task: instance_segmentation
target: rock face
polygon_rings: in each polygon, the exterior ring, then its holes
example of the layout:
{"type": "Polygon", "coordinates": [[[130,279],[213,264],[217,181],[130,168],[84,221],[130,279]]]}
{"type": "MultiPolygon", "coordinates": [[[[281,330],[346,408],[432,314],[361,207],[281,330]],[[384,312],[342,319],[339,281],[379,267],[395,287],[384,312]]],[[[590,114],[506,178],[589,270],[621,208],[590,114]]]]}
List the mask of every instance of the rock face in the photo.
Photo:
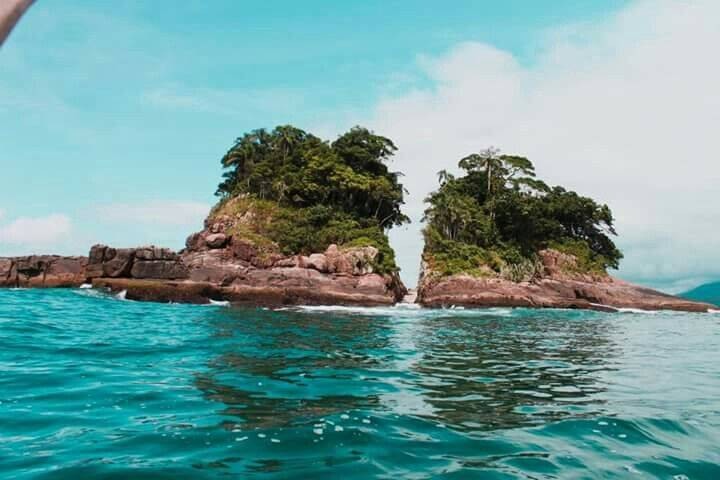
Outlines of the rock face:
{"type": "Polygon", "coordinates": [[[647,310],[668,310],[704,312],[718,307],[708,304],[693,302],[629,283],[606,275],[575,273],[576,261],[575,257],[551,250],[546,250],[539,253],[545,271],[539,276],[527,282],[515,282],[495,276],[489,277],[475,277],[467,275],[455,275],[447,277],[439,277],[424,263],[418,290],[418,303],[428,307],[460,306],[469,307],[497,307],[574,308],[612,311],[621,308],[629,308],[647,310]]]}
{"type": "Polygon", "coordinates": [[[86,281],[86,269],[88,261],[87,257],[64,257],[52,255],[35,255],[20,257],[8,257],[0,258],[0,287],[26,287],[45,288],[77,287],[86,281]]]}
{"type": "Polygon", "coordinates": [[[169,249],[152,246],[117,249],[102,245],[95,245],[91,248],[88,259],[87,277],[91,279],[100,278],[166,279],[171,280],[188,279],[188,270],[177,253],[169,249]]]}
{"type": "Polygon", "coordinates": [[[398,277],[373,273],[371,263],[378,251],[371,247],[341,250],[332,244],[325,252],[306,256],[273,256],[264,259],[253,246],[242,240],[225,239],[226,248],[217,248],[203,237],[191,236],[187,243],[203,247],[186,250],[176,257],[168,256],[146,260],[139,250],[128,254],[133,258],[129,274],[111,275],[118,271],[117,263],[113,263],[118,254],[108,247],[100,246],[92,247],[90,271],[104,273],[93,276],[93,286],[107,288],[116,291],[125,290],[128,299],[204,303],[210,300],[223,300],[238,304],[273,306],[294,304],[313,305],[328,304],[351,305],[392,305],[406,293],[398,277]],[[146,271],[145,264],[153,264],[153,271],[146,271]]]}
{"type": "Polygon", "coordinates": [[[119,291],[125,290],[127,299],[203,303],[213,300],[222,300],[242,304],[274,306],[292,304],[391,305],[402,299],[406,291],[397,275],[382,275],[375,272],[373,266],[379,251],[373,247],[340,248],[332,244],[324,252],[307,255],[283,256],[274,249],[269,252],[246,238],[232,233],[239,219],[223,218],[206,219],[205,229],[188,237],[185,250],[179,253],[155,247],[145,247],[133,249],[117,249],[102,245],[94,245],[90,251],[87,273],[94,286],[119,291]]]}
{"type": "Polygon", "coordinates": [[[36,256],[0,259],[0,287],[78,287],[84,283],[116,291],[126,290],[126,298],[146,301],[207,303],[211,300],[223,300],[241,304],[274,306],[292,304],[391,305],[403,298],[406,290],[396,275],[381,275],[373,271],[373,263],[379,252],[373,247],[341,249],[332,244],[325,252],[308,255],[284,256],[277,254],[265,254],[247,240],[226,235],[217,227],[192,235],[188,240],[188,248],[180,253],[152,246],[133,248],[115,248],[104,245],[93,245],[87,257],[36,256]]]}

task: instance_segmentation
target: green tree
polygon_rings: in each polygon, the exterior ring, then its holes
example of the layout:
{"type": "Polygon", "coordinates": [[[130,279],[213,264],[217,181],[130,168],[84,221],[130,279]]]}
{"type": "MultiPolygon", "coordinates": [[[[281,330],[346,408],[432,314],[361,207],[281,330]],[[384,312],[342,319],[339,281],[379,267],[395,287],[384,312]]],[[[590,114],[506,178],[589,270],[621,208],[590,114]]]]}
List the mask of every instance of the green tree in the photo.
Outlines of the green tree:
{"type": "Polygon", "coordinates": [[[409,218],[402,212],[406,192],[401,182],[402,174],[391,170],[388,166],[397,148],[390,139],[376,134],[365,128],[354,127],[330,143],[291,125],[282,125],[271,130],[259,129],[246,133],[237,139],[221,160],[225,171],[216,193],[225,202],[240,195],[277,205],[278,227],[264,233],[279,243],[284,252],[315,251],[328,243],[347,243],[362,236],[378,246],[389,256],[390,249],[385,234],[387,229],[409,222],[409,218]]]}
{"type": "Polygon", "coordinates": [[[426,253],[456,265],[468,265],[453,258],[453,253],[463,255],[473,252],[473,258],[481,258],[498,268],[497,257],[508,264],[532,261],[539,250],[551,246],[555,248],[572,250],[572,254],[588,256],[582,263],[590,268],[617,268],[622,255],[610,238],[616,234],[613,224],[614,220],[609,207],[560,187],[550,187],[537,177],[532,162],[524,157],[513,155],[501,155],[499,151],[491,148],[462,158],[458,165],[466,174],[457,178],[445,171],[438,172],[440,188],[425,199],[428,204],[423,220],[427,225],[425,229],[426,253]],[[460,243],[480,250],[483,254],[460,246],[460,243]]]}

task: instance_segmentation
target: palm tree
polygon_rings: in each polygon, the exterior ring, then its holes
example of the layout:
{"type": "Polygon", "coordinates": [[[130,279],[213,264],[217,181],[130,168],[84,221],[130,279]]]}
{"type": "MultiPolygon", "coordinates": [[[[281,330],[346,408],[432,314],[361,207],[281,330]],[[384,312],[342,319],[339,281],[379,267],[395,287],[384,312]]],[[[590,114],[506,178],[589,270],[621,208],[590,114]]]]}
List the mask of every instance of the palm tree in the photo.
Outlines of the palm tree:
{"type": "Polygon", "coordinates": [[[504,156],[499,155],[500,150],[494,147],[489,148],[463,158],[459,161],[459,166],[469,172],[476,171],[484,171],[487,179],[486,193],[490,216],[494,221],[494,211],[493,198],[495,191],[498,187],[498,183],[504,183],[505,179],[504,156]]]}
{"type": "Polygon", "coordinates": [[[503,157],[499,155],[500,150],[494,147],[490,147],[466,158],[472,158],[472,164],[476,169],[485,170],[487,178],[487,191],[488,197],[492,196],[494,189],[495,180],[502,181],[503,157]]]}

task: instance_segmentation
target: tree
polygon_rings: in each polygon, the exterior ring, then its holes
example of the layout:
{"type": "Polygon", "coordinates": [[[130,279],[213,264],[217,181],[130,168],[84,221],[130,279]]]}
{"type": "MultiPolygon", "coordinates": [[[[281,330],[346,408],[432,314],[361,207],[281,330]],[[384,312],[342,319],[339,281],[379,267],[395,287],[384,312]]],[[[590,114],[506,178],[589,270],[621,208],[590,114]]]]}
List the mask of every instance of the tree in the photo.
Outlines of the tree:
{"type": "Polygon", "coordinates": [[[498,183],[503,181],[502,174],[503,161],[499,154],[499,149],[493,147],[489,147],[481,152],[469,155],[460,160],[459,167],[469,172],[483,170],[487,178],[487,187],[486,189],[488,196],[492,196],[493,188],[494,184],[498,183]]]}
{"type": "Polygon", "coordinates": [[[477,251],[447,242],[458,242],[493,254],[482,258],[501,257],[508,263],[532,259],[540,249],[550,247],[572,249],[572,254],[588,256],[584,265],[617,268],[622,255],[609,237],[616,235],[611,211],[607,205],[601,205],[592,200],[560,187],[550,187],[536,176],[534,165],[527,158],[514,155],[501,155],[497,149],[491,148],[460,159],[459,167],[465,171],[464,175],[456,178],[444,170],[438,173],[440,188],[427,197],[428,206],[423,219],[426,223],[426,251],[431,254],[445,250],[441,256],[448,261],[466,265],[448,254],[448,249],[459,255],[477,251]]]}
{"type": "Polygon", "coordinates": [[[285,253],[309,253],[326,248],[330,243],[378,246],[384,271],[396,269],[385,231],[410,221],[403,211],[405,190],[401,182],[402,173],[389,170],[389,163],[397,148],[391,140],[362,127],[354,127],[330,143],[291,125],[281,125],[271,130],[257,129],[239,136],[220,161],[225,171],[216,193],[221,199],[217,210],[221,211],[224,203],[242,208],[244,212],[232,211],[232,216],[241,217],[251,208],[259,206],[272,217],[250,233],[256,237],[265,237],[275,243],[285,253]]]}

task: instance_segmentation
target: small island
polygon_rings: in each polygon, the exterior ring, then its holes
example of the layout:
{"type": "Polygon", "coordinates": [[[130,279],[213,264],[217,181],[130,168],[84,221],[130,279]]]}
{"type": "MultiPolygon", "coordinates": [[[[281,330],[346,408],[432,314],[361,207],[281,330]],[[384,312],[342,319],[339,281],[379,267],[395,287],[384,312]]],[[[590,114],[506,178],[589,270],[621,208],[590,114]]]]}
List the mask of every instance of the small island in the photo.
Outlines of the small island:
{"type": "Polygon", "coordinates": [[[410,222],[401,210],[405,193],[399,173],[390,171],[387,164],[397,148],[390,140],[357,126],[330,143],[293,126],[280,126],[270,131],[261,129],[250,132],[237,139],[221,160],[226,172],[217,190],[219,201],[206,217],[203,230],[188,236],[185,249],[179,252],[157,247],[115,248],[104,245],[93,245],[88,257],[35,256],[0,259],[0,287],[70,287],[89,282],[95,287],[123,293],[126,298],[147,301],[207,303],[211,301],[227,301],[237,304],[277,306],[290,304],[391,305],[401,300],[407,291],[400,279],[398,267],[386,233],[391,227],[410,222]]]}
{"type": "MultiPolygon", "coordinates": [[[[392,305],[408,299],[386,232],[410,221],[402,211],[405,193],[400,174],[387,166],[397,148],[391,140],[357,126],[330,142],[292,126],[279,126],[271,130],[258,129],[239,137],[221,159],[225,172],[216,192],[219,200],[206,217],[202,230],[187,237],[185,248],[178,252],[154,246],[127,248],[93,245],[87,258],[40,255],[0,259],[0,287],[77,287],[84,284],[118,293],[132,300],[198,303],[219,301],[256,306],[308,305],[344,305],[371,306],[392,305]]],[[[551,187],[537,178],[530,160],[491,149],[465,157],[458,164],[465,174],[457,178],[446,171],[439,172],[440,188],[426,198],[424,249],[416,302],[426,307],[541,307],[613,310],[621,308],[709,311],[714,305],[682,299],[618,280],[608,274],[608,269],[617,268],[623,256],[611,238],[616,235],[610,208],[559,186],[551,187]]]]}
{"type": "Polygon", "coordinates": [[[424,238],[425,242],[417,302],[430,307],[454,306],[477,307],[505,306],[569,308],[612,310],[620,308],[708,311],[712,305],[690,301],[624,282],[609,275],[608,268],[618,268],[622,255],[611,238],[616,235],[612,213],[609,207],[559,186],[551,187],[537,177],[532,162],[523,156],[503,155],[493,148],[462,158],[458,165],[464,174],[458,178],[444,170],[438,173],[440,187],[426,198],[424,238]]]}

